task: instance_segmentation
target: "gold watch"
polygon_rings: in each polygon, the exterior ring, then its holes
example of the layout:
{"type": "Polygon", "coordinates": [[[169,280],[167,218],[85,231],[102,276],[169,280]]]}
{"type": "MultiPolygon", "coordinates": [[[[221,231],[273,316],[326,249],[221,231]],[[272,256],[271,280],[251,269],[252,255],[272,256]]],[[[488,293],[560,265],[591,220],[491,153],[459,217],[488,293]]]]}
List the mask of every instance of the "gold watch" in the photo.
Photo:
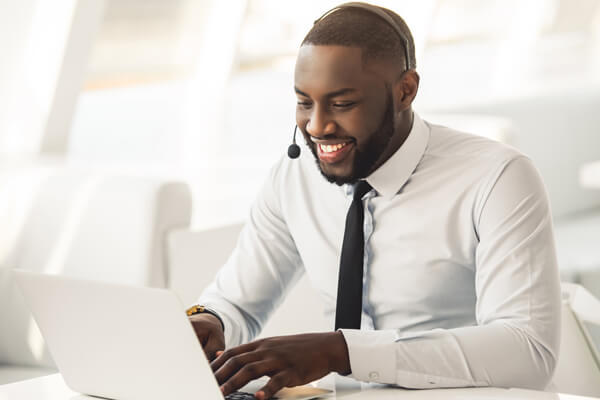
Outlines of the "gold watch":
{"type": "Polygon", "coordinates": [[[217,318],[221,324],[223,331],[223,333],[225,329],[223,321],[216,311],[201,305],[194,305],[186,310],[186,313],[188,317],[198,314],[204,314],[202,313],[210,314],[217,318]]]}

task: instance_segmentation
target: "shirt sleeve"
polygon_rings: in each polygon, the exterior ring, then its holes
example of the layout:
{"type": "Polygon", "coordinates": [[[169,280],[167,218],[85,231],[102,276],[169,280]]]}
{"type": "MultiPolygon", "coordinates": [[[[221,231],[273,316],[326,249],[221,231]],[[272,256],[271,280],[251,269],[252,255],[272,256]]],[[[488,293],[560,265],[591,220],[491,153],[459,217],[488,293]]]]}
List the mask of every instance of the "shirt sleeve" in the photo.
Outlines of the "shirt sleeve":
{"type": "Polygon", "coordinates": [[[272,311],[280,304],[286,293],[302,275],[303,270],[298,252],[284,220],[281,215],[277,188],[280,164],[274,167],[258,195],[251,209],[250,215],[241,232],[234,250],[225,265],[221,268],[212,284],[208,286],[200,296],[199,303],[207,306],[218,312],[224,322],[226,346],[231,347],[250,341],[259,334],[272,311]]]}
{"type": "Polygon", "coordinates": [[[560,339],[560,285],[556,258],[551,215],[546,193],[539,174],[529,159],[520,156],[502,166],[484,201],[479,218],[475,223],[479,241],[476,251],[476,313],[477,325],[452,329],[438,329],[408,334],[393,330],[373,331],[342,330],[348,346],[352,376],[360,380],[391,384],[412,388],[425,388],[487,386],[543,389],[550,381],[557,361],[560,339]]]}

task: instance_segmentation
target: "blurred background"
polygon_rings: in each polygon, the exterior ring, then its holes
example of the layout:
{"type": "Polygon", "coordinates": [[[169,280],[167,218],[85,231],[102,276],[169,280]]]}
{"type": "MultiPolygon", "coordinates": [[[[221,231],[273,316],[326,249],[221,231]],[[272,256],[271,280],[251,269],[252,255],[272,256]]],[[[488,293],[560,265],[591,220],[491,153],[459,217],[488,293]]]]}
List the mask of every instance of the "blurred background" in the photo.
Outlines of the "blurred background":
{"type": "MultiPolygon", "coordinates": [[[[246,217],[250,205],[270,166],[287,151],[294,125],[293,67],[298,47],[313,21],[340,1],[214,0],[0,0],[0,225],[0,266],[16,265],[40,251],[24,251],[24,237],[34,241],[47,234],[54,238],[42,247],[52,256],[28,263],[51,263],[55,269],[70,255],[78,234],[59,235],[67,226],[75,232],[90,199],[98,198],[91,189],[73,201],[65,184],[39,204],[55,206],[35,214],[36,226],[26,210],[34,210],[32,175],[14,172],[35,166],[157,179],[183,183],[190,196],[172,204],[183,213],[178,223],[193,232],[233,225],[246,217]],[[73,210],[58,222],[58,213],[73,210]]],[[[414,109],[428,120],[483,135],[516,147],[533,159],[546,183],[553,210],[562,279],[580,282],[600,297],[600,0],[400,0],[372,2],[391,9],[405,18],[415,39],[421,85],[414,109]]],[[[122,221],[147,200],[114,201],[114,207],[97,214],[91,226],[105,233],[101,243],[92,235],[96,245],[107,244],[117,236],[107,228],[116,218],[122,221]],[[125,206],[120,218],[113,210],[125,206]]],[[[178,278],[174,271],[143,280],[145,284],[164,285],[178,278]]],[[[171,246],[195,249],[193,242],[181,237],[171,246]]],[[[189,267],[196,262],[179,255],[173,257],[189,267]]],[[[122,182],[115,186],[123,191],[136,185],[122,182]]],[[[100,260],[112,251],[102,250],[95,257],[100,260]]],[[[85,261],[94,247],[84,247],[85,261]]],[[[128,232],[116,223],[115,231],[128,232]]]]}
{"type": "MultiPolygon", "coordinates": [[[[197,203],[192,215],[192,227],[216,226],[243,218],[269,166],[286,151],[294,124],[293,68],[298,45],[316,18],[339,2],[335,1],[217,0],[65,0],[58,2],[0,0],[0,47],[3,53],[0,65],[0,157],[2,161],[47,158],[59,159],[66,163],[93,163],[113,168],[179,176],[189,183],[197,203]]],[[[416,43],[418,70],[422,79],[414,108],[427,119],[508,142],[532,157],[546,181],[557,223],[600,209],[597,166],[589,165],[600,157],[600,0],[400,0],[375,2],[399,13],[411,27],[416,43]]]]}
{"type": "MultiPolygon", "coordinates": [[[[193,226],[207,226],[242,217],[270,165],[285,152],[294,124],[293,66],[298,46],[313,21],[337,1],[215,0],[65,0],[57,3],[39,0],[1,1],[0,25],[2,56],[0,64],[0,155],[3,161],[53,156],[66,162],[96,163],[121,168],[178,175],[186,179],[195,191],[211,184],[211,198],[228,211],[223,213],[199,206],[194,209],[193,226]]],[[[533,158],[545,178],[557,219],[591,211],[600,206],[600,190],[586,187],[581,168],[600,158],[600,0],[437,0],[405,1],[376,1],[405,17],[415,37],[421,86],[414,108],[428,119],[494,137],[516,146],[533,158]]]]}

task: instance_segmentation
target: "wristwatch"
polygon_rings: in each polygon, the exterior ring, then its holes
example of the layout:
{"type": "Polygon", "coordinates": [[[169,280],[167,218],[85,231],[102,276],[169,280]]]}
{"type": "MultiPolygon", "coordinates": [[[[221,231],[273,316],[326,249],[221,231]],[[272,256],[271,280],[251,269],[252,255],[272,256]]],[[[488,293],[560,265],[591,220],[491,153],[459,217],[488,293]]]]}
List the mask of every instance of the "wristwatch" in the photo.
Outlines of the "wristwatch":
{"type": "Polygon", "coordinates": [[[221,324],[223,331],[223,333],[225,329],[223,321],[216,311],[213,310],[201,305],[194,305],[186,310],[186,313],[188,317],[193,315],[206,313],[212,315],[218,319],[221,324]]]}

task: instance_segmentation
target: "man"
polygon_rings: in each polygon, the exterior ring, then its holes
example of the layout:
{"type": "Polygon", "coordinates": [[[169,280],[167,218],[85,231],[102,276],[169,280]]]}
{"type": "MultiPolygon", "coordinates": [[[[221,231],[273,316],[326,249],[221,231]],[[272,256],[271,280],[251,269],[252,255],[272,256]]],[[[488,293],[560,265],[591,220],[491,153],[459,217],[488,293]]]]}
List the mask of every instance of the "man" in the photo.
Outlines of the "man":
{"type": "Polygon", "coordinates": [[[410,108],[419,87],[412,37],[402,18],[388,10],[372,6],[343,6],[328,13],[315,24],[302,43],[296,63],[295,88],[298,99],[295,119],[309,149],[296,160],[284,158],[274,167],[256,201],[233,254],[199,301],[210,309],[190,317],[225,394],[231,393],[251,380],[266,375],[272,378],[255,396],[266,399],[282,387],[308,383],[331,372],[350,374],[356,379],[416,388],[488,386],[544,388],[551,378],[559,352],[559,285],[550,212],[544,187],[530,160],[508,146],[425,122],[410,108]],[[251,342],[288,289],[305,272],[325,302],[327,316],[335,323],[336,331],[278,337],[251,342]]]}

